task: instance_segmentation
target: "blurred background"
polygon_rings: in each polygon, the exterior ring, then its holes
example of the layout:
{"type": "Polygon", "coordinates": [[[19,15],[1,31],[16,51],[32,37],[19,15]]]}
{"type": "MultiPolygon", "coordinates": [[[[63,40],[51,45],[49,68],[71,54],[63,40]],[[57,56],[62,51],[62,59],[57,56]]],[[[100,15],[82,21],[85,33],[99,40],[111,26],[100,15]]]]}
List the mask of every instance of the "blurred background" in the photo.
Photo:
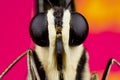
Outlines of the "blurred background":
{"type": "MultiPolygon", "coordinates": [[[[118,0],[75,0],[76,6],[77,11],[83,14],[86,18],[89,24],[89,34],[87,40],[85,42],[85,46],[87,49],[89,53],[90,59],[90,66],[91,72],[97,71],[98,73],[99,71],[100,78],[100,80],[102,75],[108,60],[110,59],[108,58],[114,58],[120,61],[120,46],[119,48],[120,42],[120,9],[119,11],[120,5],[120,1],[118,0]]],[[[119,68],[114,64],[110,73],[109,78],[108,80],[116,80],[120,79],[119,75],[120,73],[120,68],[119,68]]]]}
{"type": "MultiPolygon", "coordinates": [[[[75,5],[76,11],[84,15],[87,20],[89,24],[89,34],[84,44],[89,53],[89,61],[90,69],[91,73],[96,72],[98,72],[99,76],[99,79],[101,80],[102,75],[108,61],[111,57],[114,58],[120,62],[120,46],[119,48],[120,42],[120,0],[75,0],[75,5]]],[[[5,68],[23,52],[29,48],[32,48],[34,44],[33,43],[30,37],[29,32],[29,24],[32,18],[35,14],[35,1],[33,0],[11,0],[13,1],[7,0],[4,0],[0,1],[0,75],[4,70],[5,68]]],[[[27,60],[25,56],[24,58],[17,63],[6,75],[3,79],[4,80],[26,80],[27,72],[27,60]]],[[[119,80],[120,78],[119,73],[120,75],[120,68],[119,68],[114,64],[111,69],[111,71],[109,75],[108,80],[119,80]]]]}

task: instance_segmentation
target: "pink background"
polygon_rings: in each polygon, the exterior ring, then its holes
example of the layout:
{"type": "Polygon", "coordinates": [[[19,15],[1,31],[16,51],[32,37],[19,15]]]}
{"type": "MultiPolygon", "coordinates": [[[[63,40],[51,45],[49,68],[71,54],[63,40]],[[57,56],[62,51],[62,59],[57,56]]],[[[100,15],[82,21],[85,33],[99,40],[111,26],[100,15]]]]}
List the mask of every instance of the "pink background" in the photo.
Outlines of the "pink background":
{"type": "MultiPolygon", "coordinates": [[[[33,46],[29,33],[29,24],[34,12],[33,10],[34,8],[34,1],[32,0],[11,0],[13,1],[7,0],[3,0],[1,1],[0,2],[0,75],[4,70],[13,60],[14,60],[23,52],[29,48],[33,46]]],[[[109,58],[113,57],[119,61],[120,61],[120,46],[119,48],[120,42],[120,32],[116,32],[114,26],[116,25],[112,24],[114,25],[109,25],[112,27],[109,29],[107,29],[101,32],[90,31],[87,39],[85,42],[85,46],[89,53],[90,59],[90,68],[91,72],[97,71],[100,75],[101,76],[109,58]]],[[[15,65],[7,74],[3,79],[4,80],[25,80],[27,75],[27,66],[26,57],[25,57],[15,65]]],[[[120,74],[120,70],[115,64],[112,68],[112,72],[120,74]]],[[[89,24],[89,19],[88,22],[89,24]]],[[[119,76],[118,79],[120,78],[119,76]]],[[[91,26],[90,27],[91,29],[91,26]]]]}
{"type": "MultiPolygon", "coordinates": [[[[30,48],[31,44],[31,41],[29,33],[29,24],[33,14],[33,8],[34,8],[33,4],[33,0],[1,0],[0,3],[0,75],[3,70],[14,60],[23,52],[29,48],[30,48]]],[[[26,74],[27,76],[27,68],[26,57],[25,57],[20,61],[13,67],[11,71],[9,71],[7,75],[2,79],[4,80],[25,80],[26,74]]]]}

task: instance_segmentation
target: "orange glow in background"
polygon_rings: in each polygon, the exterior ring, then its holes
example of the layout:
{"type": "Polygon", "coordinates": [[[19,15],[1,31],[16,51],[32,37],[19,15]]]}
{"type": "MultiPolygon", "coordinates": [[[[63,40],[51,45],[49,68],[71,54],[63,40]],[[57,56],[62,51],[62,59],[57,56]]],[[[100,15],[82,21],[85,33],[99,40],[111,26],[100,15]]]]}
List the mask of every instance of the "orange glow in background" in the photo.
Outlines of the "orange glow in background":
{"type": "Polygon", "coordinates": [[[77,11],[83,14],[87,19],[89,23],[90,28],[90,32],[92,32],[96,33],[105,31],[109,29],[109,31],[119,32],[120,30],[120,25],[119,27],[120,23],[120,0],[75,0],[76,2],[77,7],[76,5],[76,7],[77,11]]]}
{"type": "MultiPolygon", "coordinates": [[[[102,75],[108,60],[112,57],[120,61],[120,46],[119,48],[120,42],[120,23],[120,0],[75,0],[76,8],[77,12],[79,12],[83,15],[84,15],[88,22],[89,26],[89,34],[87,39],[85,43],[85,45],[88,50],[88,51],[90,58],[90,67],[91,73],[95,71],[98,72],[99,78],[99,80],[101,80],[102,75]]],[[[120,68],[118,68],[115,64],[113,65],[108,78],[107,80],[119,80],[120,78],[120,68]]]]}
{"type": "MultiPolygon", "coordinates": [[[[101,80],[102,75],[105,68],[108,60],[112,57],[119,61],[120,63],[120,0],[74,0],[76,4],[77,13],[78,12],[79,12],[83,15],[84,15],[88,22],[89,26],[89,33],[87,38],[84,44],[89,54],[90,69],[91,73],[96,72],[98,72],[99,78],[99,80],[101,80]]],[[[0,51],[0,74],[14,61],[21,53],[33,46],[33,44],[29,34],[29,26],[31,19],[34,15],[34,10],[33,10],[35,6],[34,0],[1,0],[0,3],[0,51]]],[[[26,56],[25,58],[19,61],[5,76],[2,80],[26,80],[27,72],[27,62],[26,56]]],[[[120,80],[120,68],[114,64],[111,69],[109,76],[107,80],[120,80]]]]}

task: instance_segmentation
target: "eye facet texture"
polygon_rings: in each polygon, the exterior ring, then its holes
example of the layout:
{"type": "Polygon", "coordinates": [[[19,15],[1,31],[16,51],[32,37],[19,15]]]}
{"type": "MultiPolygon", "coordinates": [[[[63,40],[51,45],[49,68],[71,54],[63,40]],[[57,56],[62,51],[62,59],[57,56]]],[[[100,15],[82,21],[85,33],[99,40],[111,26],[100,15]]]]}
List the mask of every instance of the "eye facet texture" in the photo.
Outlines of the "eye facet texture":
{"type": "Polygon", "coordinates": [[[70,28],[70,32],[69,45],[71,46],[75,46],[79,45],[84,42],[84,41],[86,38],[88,34],[88,24],[86,20],[81,14],[77,13],[71,13],[71,17],[70,28]]]}
{"type": "Polygon", "coordinates": [[[41,13],[39,14],[32,19],[30,26],[30,34],[32,38],[33,41],[38,45],[44,47],[49,46],[48,32],[48,28],[47,17],[45,13],[41,13]]]}

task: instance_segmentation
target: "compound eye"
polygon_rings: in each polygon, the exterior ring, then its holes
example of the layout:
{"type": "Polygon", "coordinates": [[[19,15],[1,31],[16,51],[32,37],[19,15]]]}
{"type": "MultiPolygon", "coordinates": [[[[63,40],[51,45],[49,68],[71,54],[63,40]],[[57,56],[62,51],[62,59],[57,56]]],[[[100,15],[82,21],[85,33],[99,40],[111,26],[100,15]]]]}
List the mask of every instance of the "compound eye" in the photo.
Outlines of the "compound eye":
{"type": "Polygon", "coordinates": [[[82,43],[83,43],[86,38],[88,34],[88,24],[85,18],[83,18],[85,17],[78,13],[71,13],[71,17],[70,28],[70,33],[69,37],[70,35],[69,41],[69,45],[72,46],[76,46],[81,44],[82,43]]]}
{"type": "Polygon", "coordinates": [[[32,19],[30,26],[30,33],[31,37],[34,42],[35,43],[40,46],[44,47],[49,46],[48,32],[48,26],[46,13],[41,13],[39,14],[32,19]]]}

